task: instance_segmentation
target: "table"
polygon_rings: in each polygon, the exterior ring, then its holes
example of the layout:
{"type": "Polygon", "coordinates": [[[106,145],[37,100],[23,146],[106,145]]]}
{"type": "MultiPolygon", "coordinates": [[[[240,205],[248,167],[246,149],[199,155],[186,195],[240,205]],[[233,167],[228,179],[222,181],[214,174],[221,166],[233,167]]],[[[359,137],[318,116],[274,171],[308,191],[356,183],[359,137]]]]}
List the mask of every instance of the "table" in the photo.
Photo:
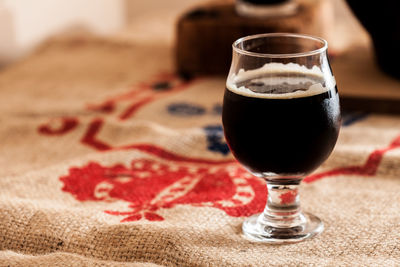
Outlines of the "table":
{"type": "Polygon", "coordinates": [[[245,217],[262,210],[266,199],[265,184],[247,174],[233,159],[223,139],[220,117],[224,78],[202,77],[191,80],[183,80],[174,75],[172,51],[170,45],[130,41],[119,38],[101,38],[88,35],[58,37],[42,46],[35,54],[0,72],[0,266],[58,265],[63,266],[295,266],[303,265],[324,266],[395,266],[400,264],[400,116],[357,113],[345,113],[339,140],[334,152],[324,164],[304,181],[301,190],[303,208],[319,216],[325,222],[325,231],[317,238],[301,243],[281,246],[251,243],[241,237],[241,224],[245,217]]]}

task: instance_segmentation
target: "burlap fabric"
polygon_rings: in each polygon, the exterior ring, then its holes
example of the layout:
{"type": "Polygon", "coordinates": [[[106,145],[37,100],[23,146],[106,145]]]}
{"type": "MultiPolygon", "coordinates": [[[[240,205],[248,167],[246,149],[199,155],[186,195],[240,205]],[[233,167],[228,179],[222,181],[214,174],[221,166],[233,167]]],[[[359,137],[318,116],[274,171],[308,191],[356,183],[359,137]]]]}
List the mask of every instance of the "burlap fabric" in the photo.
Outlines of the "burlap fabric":
{"type": "Polygon", "coordinates": [[[32,56],[0,72],[0,266],[333,266],[400,266],[400,117],[369,114],[345,114],[338,144],[330,159],[301,185],[302,208],[318,215],[325,222],[325,232],[316,238],[302,243],[286,245],[271,245],[252,243],[241,237],[241,224],[245,217],[262,210],[266,200],[266,190],[263,182],[250,176],[233,160],[222,137],[220,117],[224,78],[204,78],[184,81],[173,75],[172,51],[169,47],[118,41],[75,37],[51,41],[32,56]]]}

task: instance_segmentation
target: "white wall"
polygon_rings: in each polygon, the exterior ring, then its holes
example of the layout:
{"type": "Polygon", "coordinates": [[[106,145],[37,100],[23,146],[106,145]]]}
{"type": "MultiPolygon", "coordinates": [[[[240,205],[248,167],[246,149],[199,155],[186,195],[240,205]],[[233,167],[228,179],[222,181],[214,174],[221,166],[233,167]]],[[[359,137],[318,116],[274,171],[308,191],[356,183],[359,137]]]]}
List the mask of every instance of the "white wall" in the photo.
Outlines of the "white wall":
{"type": "Polygon", "coordinates": [[[39,43],[50,36],[56,33],[76,26],[85,28],[97,34],[108,34],[122,27],[125,21],[124,0],[0,0],[0,64],[18,58],[32,49],[39,43]]]}

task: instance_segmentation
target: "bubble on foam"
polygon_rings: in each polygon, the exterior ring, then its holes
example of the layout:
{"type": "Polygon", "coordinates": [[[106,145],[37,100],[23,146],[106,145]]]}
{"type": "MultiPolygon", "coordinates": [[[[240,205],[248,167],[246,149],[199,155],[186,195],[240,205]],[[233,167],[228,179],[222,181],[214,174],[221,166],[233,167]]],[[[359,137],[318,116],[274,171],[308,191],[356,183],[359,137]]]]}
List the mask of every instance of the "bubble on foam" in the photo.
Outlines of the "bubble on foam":
{"type": "Polygon", "coordinates": [[[297,98],[315,95],[323,93],[334,87],[336,84],[333,76],[329,75],[328,79],[323,79],[324,76],[322,71],[318,66],[314,66],[310,69],[305,66],[293,63],[284,64],[282,63],[268,63],[260,68],[246,71],[244,69],[240,69],[237,74],[233,74],[228,77],[227,84],[227,88],[235,93],[250,97],[277,99],[297,98]],[[263,93],[255,92],[244,86],[237,86],[238,84],[252,79],[252,82],[256,82],[264,83],[270,85],[281,85],[283,82],[289,84],[307,84],[314,83],[309,86],[307,90],[297,90],[293,92],[283,93],[263,93]],[[299,77],[293,76],[289,77],[284,74],[289,72],[292,73],[299,73],[299,77]],[[323,80],[328,87],[324,87],[321,83],[316,83],[315,80],[323,80]],[[276,77],[264,77],[268,73],[276,74],[276,77]],[[314,76],[314,79],[309,76],[314,76]]]}

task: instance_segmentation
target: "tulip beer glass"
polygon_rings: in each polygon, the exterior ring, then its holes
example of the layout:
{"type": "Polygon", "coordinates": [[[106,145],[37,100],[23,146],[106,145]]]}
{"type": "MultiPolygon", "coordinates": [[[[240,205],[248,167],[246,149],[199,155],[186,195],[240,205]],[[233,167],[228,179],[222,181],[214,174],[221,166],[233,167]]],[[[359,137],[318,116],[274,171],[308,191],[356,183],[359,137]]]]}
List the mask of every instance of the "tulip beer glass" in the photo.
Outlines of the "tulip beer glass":
{"type": "Polygon", "coordinates": [[[227,79],[223,105],[223,122],[225,138],[235,158],[253,175],[265,179],[268,191],[267,204],[263,213],[252,216],[245,221],[242,228],[245,235],[252,240],[271,243],[297,242],[315,236],[323,231],[323,224],[319,218],[311,214],[301,211],[298,192],[298,187],[304,176],[316,169],[320,164],[328,158],[334,147],[338,136],[341,118],[338,93],[327,55],[327,42],[321,38],[297,34],[274,33],[249,36],[237,40],[233,45],[233,56],[230,71],[227,79]]]}

